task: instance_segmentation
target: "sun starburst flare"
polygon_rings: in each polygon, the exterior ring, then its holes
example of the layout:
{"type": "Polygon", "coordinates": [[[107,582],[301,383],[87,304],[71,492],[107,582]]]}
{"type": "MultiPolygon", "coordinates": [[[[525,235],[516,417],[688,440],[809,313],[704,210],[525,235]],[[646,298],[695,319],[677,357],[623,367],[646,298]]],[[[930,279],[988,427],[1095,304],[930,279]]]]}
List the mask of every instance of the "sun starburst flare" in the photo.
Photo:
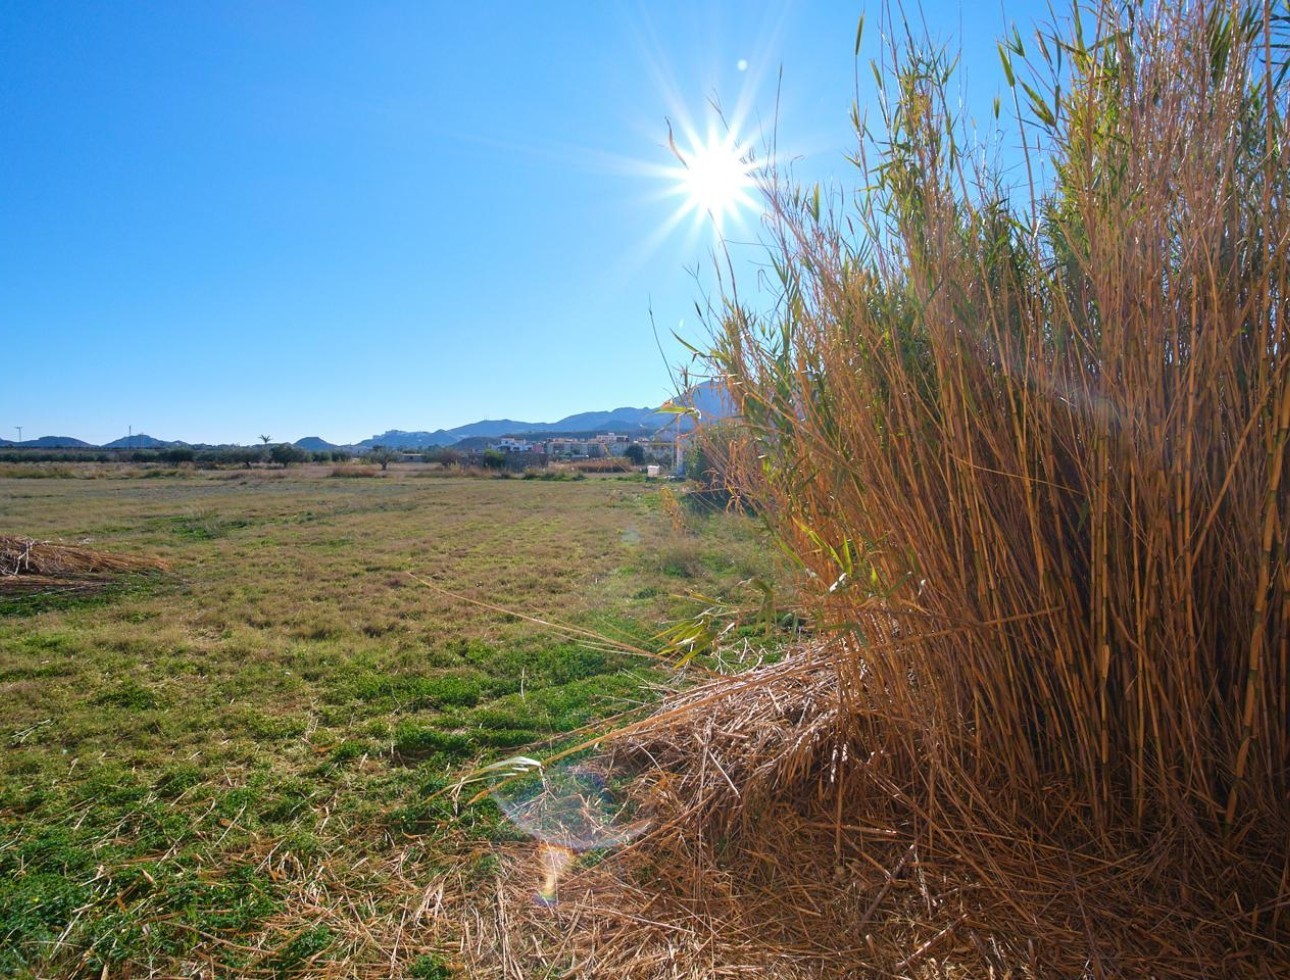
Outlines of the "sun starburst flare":
{"type": "Polygon", "coordinates": [[[725,223],[757,208],[757,168],[752,147],[742,142],[733,127],[721,132],[713,125],[702,136],[692,129],[685,134],[685,146],[679,145],[669,125],[669,147],[678,162],[669,170],[674,185],[671,193],[682,198],[676,220],[683,220],[688,216],[711,219],[719,236],[724,232],[725,223]]]}

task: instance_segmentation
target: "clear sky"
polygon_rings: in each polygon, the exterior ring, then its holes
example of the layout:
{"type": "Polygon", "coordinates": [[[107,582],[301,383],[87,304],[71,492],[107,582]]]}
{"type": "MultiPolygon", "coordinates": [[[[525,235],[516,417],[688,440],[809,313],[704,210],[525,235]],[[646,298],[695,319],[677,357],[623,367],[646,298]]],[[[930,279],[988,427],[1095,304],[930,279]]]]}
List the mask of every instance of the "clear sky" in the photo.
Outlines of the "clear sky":
{"type": "MultiPolygon", "coordinates": [[[[392,428],[433,430],[491,417],[550,422],[573,412],[660,404],[671,392],[667,363],[684,361],[671,330],[699,342],[694,301],[711,286],[712,220],[693,205],[668,144],[669,119],[682,153],[707,140],[715,97],[742,138],[760,146],[776,117],[780,149],[804,178],[849,181],[849,109],[856,91],[855,33],[862,4],[831,2],[558,2],[294,2],[287,0],[100,2],[5,0],[0,15],[0,438],[70,435],[99,444],[133,431],[195,442],[291,441],[310,434],[345,444],[392,428]]],[[[1029,32],[1046,7],[1036,3],[984,8],[966,1],[925,4],[931,34],[961,48],[971,106],[982,115],[1000,84],[994,39],[1009,22],[1029,32]]],[[[866,59],[877,53],[879,7],[872,5],[858,79],[861,108],[874,94],[866,59]]],[[[756,210],[746,207],[725,216],[724,235],[737,242],[756,238],[756,210]]]]}

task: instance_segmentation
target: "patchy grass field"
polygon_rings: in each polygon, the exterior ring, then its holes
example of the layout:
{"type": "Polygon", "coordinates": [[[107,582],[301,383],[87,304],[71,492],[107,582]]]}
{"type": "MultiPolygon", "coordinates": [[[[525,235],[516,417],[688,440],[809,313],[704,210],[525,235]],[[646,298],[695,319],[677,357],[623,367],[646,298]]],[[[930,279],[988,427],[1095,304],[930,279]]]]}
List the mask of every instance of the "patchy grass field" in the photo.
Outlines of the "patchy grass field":
{"type": "Polygon", "coordinates": [[[351,481],[304,470],[137,478],[103,472],[95,479],[0,477],[0,531],[167,560],[171,574],[126,579],[104,592],[85,596],[0,598],[0,976],[449,976],[449,966],[421,938],[434,903],[423,884],[450,854],[488,869],[490,843],[516,836],[488,802],[452,819],[449,805],[430,796],[469,762],[572,730],[641,701],[658,677],[644,660],[580,647],[512,615],[482,608],[419,584],[413,574],[451,592],[645,643],[665,622],[691,612],[675,593],[731,594],[748,577],[769,575],[767,551],[746,520],[720,513],[679,522],[653,486],[619,478],[577,481],[418,479],[410,471],[351,481]]]}

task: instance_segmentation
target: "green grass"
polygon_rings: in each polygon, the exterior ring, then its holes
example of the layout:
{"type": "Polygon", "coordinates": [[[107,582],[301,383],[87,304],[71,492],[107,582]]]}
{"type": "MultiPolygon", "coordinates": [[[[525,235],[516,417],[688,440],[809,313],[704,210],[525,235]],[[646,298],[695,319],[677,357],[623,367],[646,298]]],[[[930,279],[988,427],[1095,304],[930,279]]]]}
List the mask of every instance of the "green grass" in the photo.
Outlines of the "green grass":
{"type": "MultiPolygon", "coordinates": [[[[92,594],[0,598],[0,956],[0,977],[177,974],[197,962],[221,975],[307,976],[338,964],[390,963],[373,930],[420,900],[408,891],[402,847],[416,839],[416,860],[427,869],[451,858],[463,840],[482,848],[518,835],[489,801],[456,814],[439,792],[465,767],[571,731],[641,701],[656,668],[630,655],[588,649],[524,620],[455,598],[470,596],[521,613],[647,644],[665,621],[689,611],[677,592],[732,593],[744,577],[773,573],[749,522],[726,516],[696,518],[679,531],[653,498],[656,488],[631,480],[417,480],[393,469],[380,480],[330,480],[325,468],[264,477],[193,474],[182,480],[125,478],[23,480],[21,495],[0,475],[0,524],[11,533],[81,541],[116,553],[158,555],[172,564],[170,575],[126,579],[92,594]],[[344,894],[364,896],[366,912],[345,902],[344,894]]],[[[449,976],[451,967],[433,949],[401,951],[406,976],[449,976]]]]}

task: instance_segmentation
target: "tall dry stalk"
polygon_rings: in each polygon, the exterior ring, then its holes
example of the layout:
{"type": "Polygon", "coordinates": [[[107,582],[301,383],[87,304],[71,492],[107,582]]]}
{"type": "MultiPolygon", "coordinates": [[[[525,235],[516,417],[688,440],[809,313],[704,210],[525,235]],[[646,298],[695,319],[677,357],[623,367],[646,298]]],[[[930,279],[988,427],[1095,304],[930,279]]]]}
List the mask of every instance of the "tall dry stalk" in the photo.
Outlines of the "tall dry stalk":
{"type": "Polygon", "coordinates": [[[1029,52],[1018,34],[1000,48],[1038,172],[1037,135],[1053,179],[1030,195],[1007,191],[999,167],[969,165],[950,109],[947,58],[912,43],[894,46],[881,97],[883,135],[860,128],[859,181],[867,193],[831,208],[816,192],[776,182],[769,189],[781,300],[771,316],[730,304],[711,353],[752,433],[749,451],[732,459],[740,482],[811,573],[818,618],[844,635],[837,687],[859,753],[888,753],[925,773],[929,835],[948,824],[935,814],[993,812],[1037,822],[1076,818],[1104,834],[1175,834],[1189,846],[1238,850],[1284,843],[1290,780],[1290,491],[1285,476],[1289,424],[1290,170],[1283,68],[1285,15],[1266,3],[1104,4],[1029,52]]]}
{"type": "Polygon", "coordinates": [[[653,827],[632,846],[567,884],[560,922],[526,917],[479,916],[470,963],[510,976],[519,966],[487,959],[513,942],[589,976],[1285,976],[1290,968],[1290,467],[1289,166],[1284,58],[1290,15],[1268,4],[1123,0],[1027,48],[1018,34],[1000,48],[1029,149],[1018,194],[999,165],[971,165],[950,110],[948,58],[908,41],[877,72],[883,126],[877,137],[859,121],[858,195],[842,200],[771,178],[771,260],[782,287],[773,311],[759,314],[730,294],[709,356],[741,411],[743,439],[724,429],[710,440],[732,483],[802,562],[817,636],[774,665],[710,681],[606,738],[633,767],[632,794],[653,827]]]}

